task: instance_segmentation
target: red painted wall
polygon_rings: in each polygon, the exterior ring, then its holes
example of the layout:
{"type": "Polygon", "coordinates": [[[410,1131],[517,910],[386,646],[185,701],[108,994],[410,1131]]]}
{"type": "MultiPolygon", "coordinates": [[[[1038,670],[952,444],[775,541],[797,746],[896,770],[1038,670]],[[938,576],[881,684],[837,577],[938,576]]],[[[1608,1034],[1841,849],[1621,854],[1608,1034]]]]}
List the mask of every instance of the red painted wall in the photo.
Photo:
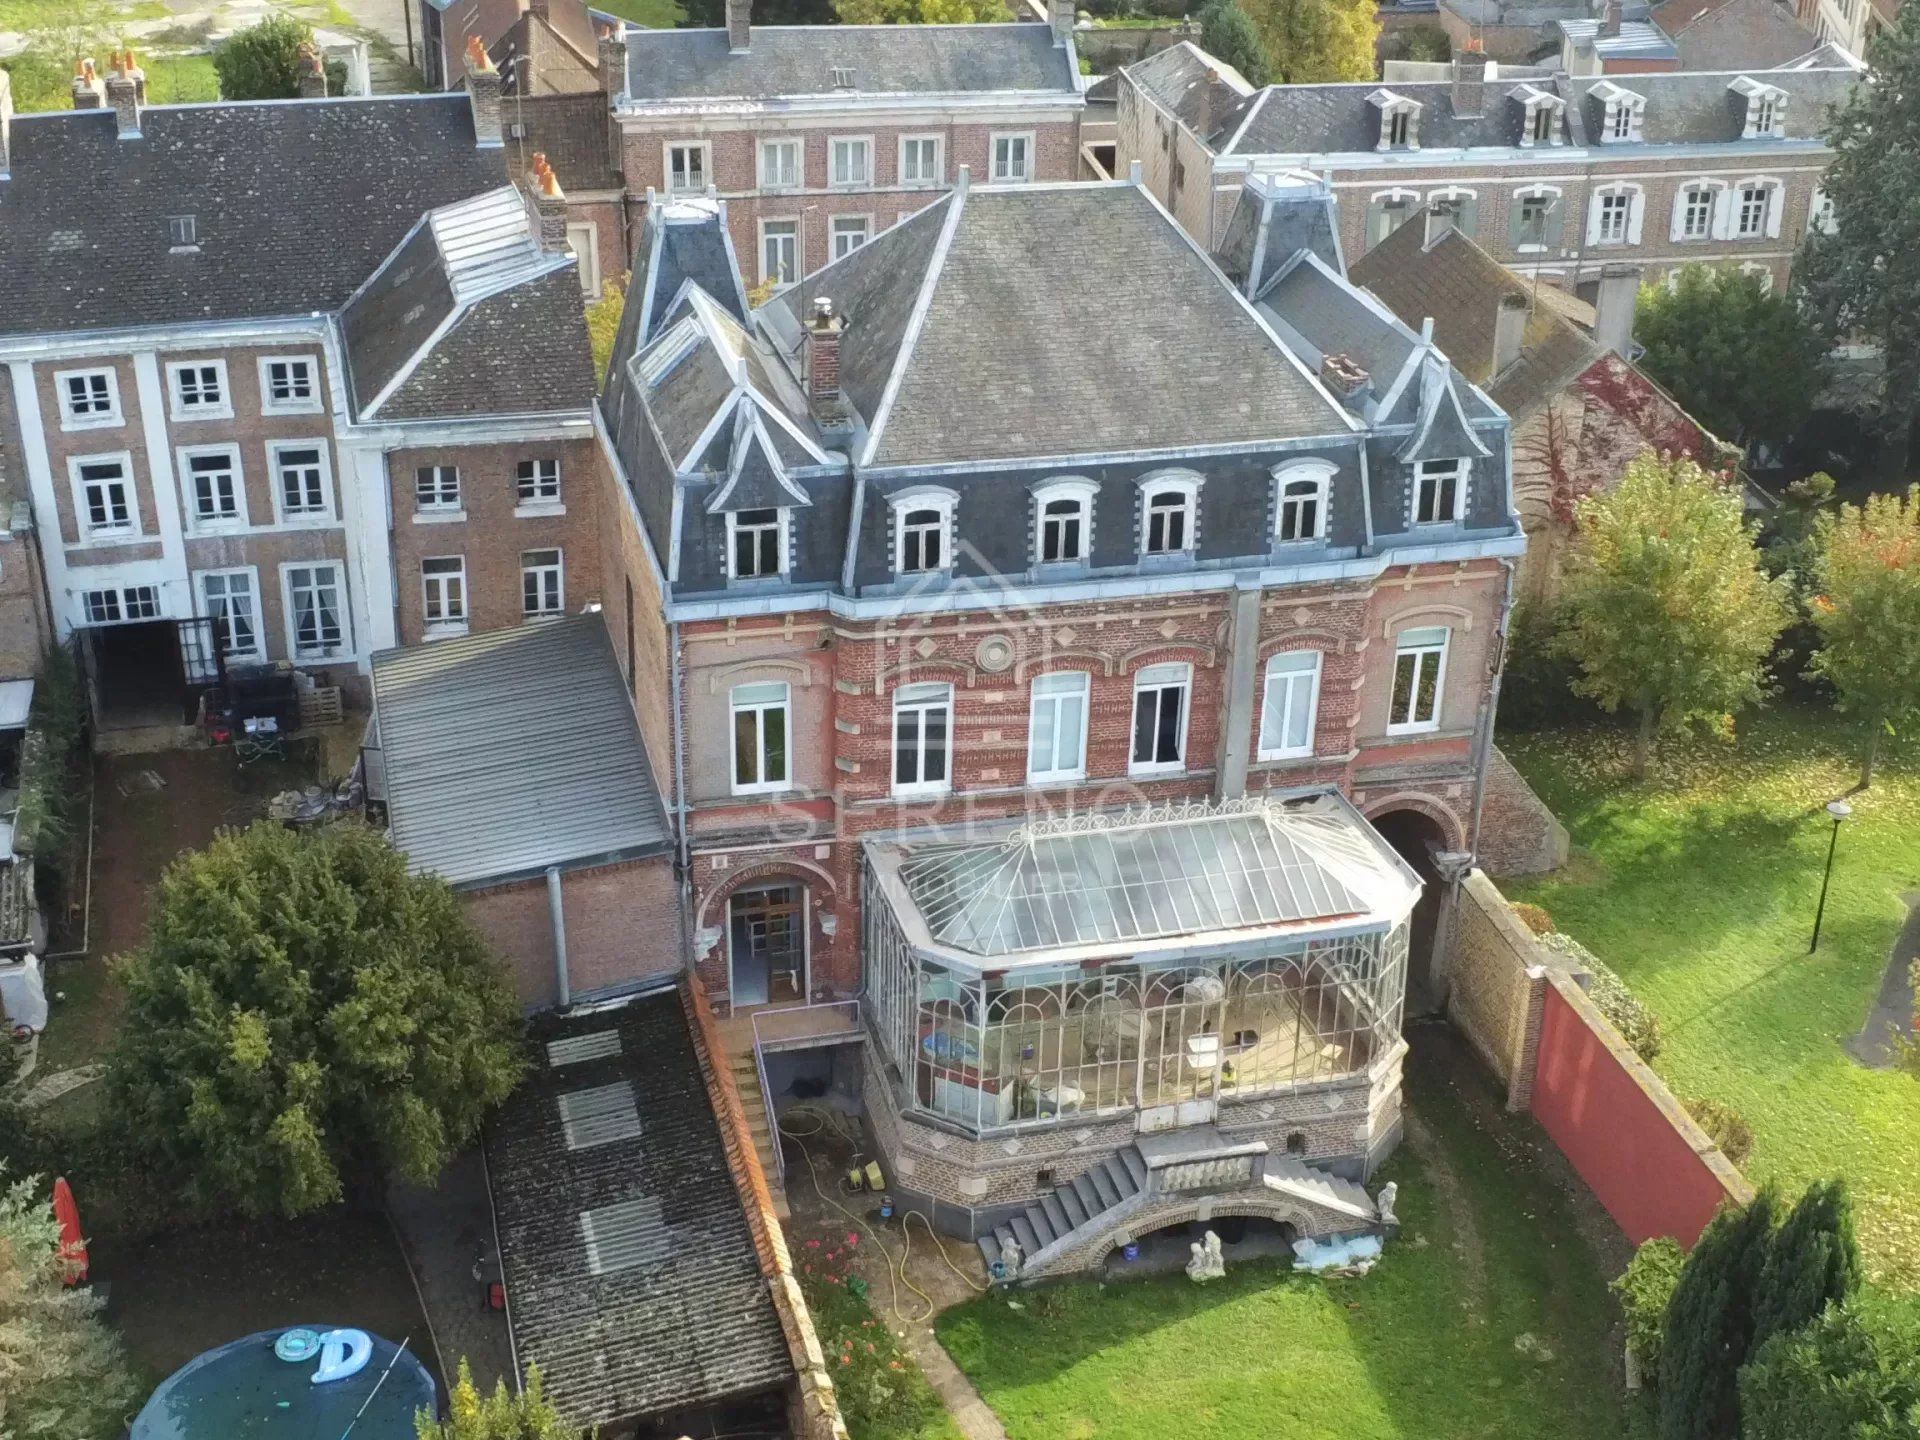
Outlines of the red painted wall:
{"type": "Polygon", "coordinates": [[[1635,1064],[1623,1041],[1602,1035],[1554,984],[1545,989],[1543,1019],[1532,1102],[1533,1113],[1632,1242],[1666,1234],[1690,1248],[1730,1190],[1676,1122],[1678,1104],[1653,1075],[1635,1064]]]}

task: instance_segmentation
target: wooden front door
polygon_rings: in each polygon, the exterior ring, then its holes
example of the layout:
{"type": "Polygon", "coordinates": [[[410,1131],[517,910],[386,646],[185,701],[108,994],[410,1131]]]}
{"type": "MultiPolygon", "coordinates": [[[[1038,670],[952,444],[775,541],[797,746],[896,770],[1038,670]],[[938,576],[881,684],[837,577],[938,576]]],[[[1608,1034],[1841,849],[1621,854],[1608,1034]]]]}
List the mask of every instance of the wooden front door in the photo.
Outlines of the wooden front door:
{"type": "Polygon", "coordinates": [[[730,898],[729,925],[732,1003],[736,1006],[804,1001],[807,994],[806,951],[806,909],[804,888],[796,884],[744,892],[730,898]]]}

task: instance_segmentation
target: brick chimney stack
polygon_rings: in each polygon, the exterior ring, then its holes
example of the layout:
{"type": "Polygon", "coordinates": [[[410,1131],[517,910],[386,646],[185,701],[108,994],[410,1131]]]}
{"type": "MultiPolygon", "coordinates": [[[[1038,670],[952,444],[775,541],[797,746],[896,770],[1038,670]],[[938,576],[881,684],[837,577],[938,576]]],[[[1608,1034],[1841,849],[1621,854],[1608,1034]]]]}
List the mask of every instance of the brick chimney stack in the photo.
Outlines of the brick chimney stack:
{"type": "Polygon", "coordinates": [[[746,53],[750,45],[751,17],[751,0],[726,0],[725,8],[730,52],[737,54],[746,53]]]}
{"type": "Polygon", "coordinates": [[[502,109],[503,79],[477,35],[470,36],[467,43],[465,83],[469,94],[477,148],[499,148],[503,146],[502,109]]]}
{"type": "Polygon", "coordinates": [[[1368,371],[1351,357],[1343,353],[1330,353],[1323,356],[1320,375],[1322,382],[1338,401],[1351,408],[1358,409],[1364,402],[1371,387],[1371,377],[1368,371]]]}
{"type": "Polygon", "coordinates": [[[317,46],[307,40],[298,47],[296,59],[298,94],[301,98],[325,98],[328,94],[324,60],[317,46]]]}
{"type": "Polygon", "coordinates": [[[140,138],[141,95],[144,85],[144,75],[136,65],[131,51],[126,51],[114,57],[113,67],[106,80],[107,100],[115,111],[118,135],[122,140],[140,138]]]}
{"type": "Polygon", "coordinates": [[[10,74],[0,70],[0,182],[10,177],[10,131],[14,110],[11,91],[10,74]]]}
{"type": "Polygon", "coordinates": [[[1620,32],[1623,17],[1624,5],[1621,0],[1603,0],[1604,6],[1601,33],[1607,36],[1617,36],[1620,32]]]}
{"type": "Polygon", "coordinates": [[[74,79],[72,83],[72,101],[74,109],[89,109],[102,108],[105,102],[103,90],[92,59],[76,60],[74,79]]]}
{"type": "Polygon", "coordinates": [[[1065,46],[1071,37],[1076,21],[1075,0],[1048,0],[1048,12],[1056,46],[1065,46]]]}
{"type": "Polygon", "coordinates": [[[1493,334],[1492,370],[1487,378],[1491,380],[1498,377],[1520,358],[1524,348],[1525,334],[1530,309],[1527,297],[1521,292],[1509,292],[1502,295],[1498,303],[1493,334]]]}
{"type": "Polygon", "coordinates": [[[843,324],[828,296],[816,296],[806,325],[806,375],[808,396],[817,414],[824,418],[837,417],[843,409],[840,375],[840,346],[843,324]]]}
{"type": "Polygon", "coordinates": [[[1477,40],[1470,40],[1462,52],[1452,57],[1451,95],[1454,114],[1462,118],[1483,115],[1486,81],[1498,72],[1487,60],[1477,40]]]}
{"type": "Polygon", "coordinates": [[[531,160],[528,187],[537,224],[537,238],[542,248],[555,253],[567,250],[567,212],[566,197],[544,152],[535,152],[531,160]]]}

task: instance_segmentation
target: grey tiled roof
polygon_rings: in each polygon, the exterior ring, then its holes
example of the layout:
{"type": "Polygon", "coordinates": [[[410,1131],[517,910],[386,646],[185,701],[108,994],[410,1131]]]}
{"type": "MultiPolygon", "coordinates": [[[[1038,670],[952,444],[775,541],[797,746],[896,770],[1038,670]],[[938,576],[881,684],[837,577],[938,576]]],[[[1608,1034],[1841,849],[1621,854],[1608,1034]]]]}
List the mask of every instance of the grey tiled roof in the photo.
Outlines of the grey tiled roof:
{"type": "Polygon", "coordinates": [[[1032,23],[980,25],[755,26],[747,52],[731,54],[725,29],[628,30],[628,95],[634,103],[842,95],[974,94],[996,92],[1077,92],[1078,77],[1065,47],[1056,46],[1050,26],[1032,23]],[[835,86],[835,69],[853,70],[852,90],[835,86]]]}
{"type": "Polygon", "coordinates": [[[510,131],[506,144],[509,162],[516,177],[529,172],[533,153],[545,153],[563,189],[570,194],[623,189],[624,183],[610,148],[610,115],[606,96],[597,90],[578,94],[547,94],[508,99],[504,108],[504,120],[510,131]],[[510,134],[516,123],[524,129],[524,135],[510,134]]]}
{"type": "MultiPolygon", "coordinates": [[[[515,1341],[521,1361],[539,1364],[548,1398],[574,1423],[600,1426],[781,1388],[794,1376],[791,1359],[736,1192],[679,995],[671,993],[632,1000],[618,1009],[538,1017],[531,1024],[534,1070],[488,1127],[486,1150],[515,1341]],[[563,1096],[625,1083],[630,1086],[639,1133],[571,1149],[559,1108],[563,1096]],[[604,1253],[598,1274],[590,1261],[581,1214],[622,1205],[634,1221],[621,1254],[604,1253]],[[617,1041],[617,1052],[557,1067],[549,1062],[549,1043],[610,1033],[617,1041]]],[[[672,936],[634,936],[634,944],[668,948],[672,936]]]]}
{"type": "Polygon", "coordinates": [[[338,309],[429,208],[490,190],[504,180],[502,151],[477,149],[466,95],[147,107],[140,139],[119,140],[112,109],[17,115],[11,123],[11,178],[0,186],[0,333],[32,333],[308,314],[338,309]],[[197,222],[198,253],[169,254],[169,218],[191,214],[197,222]]]}
{"type": "Polygon", "coordinates": [[[1790,63],[1808,52],[1817,43],[1815,35],[1797,19],[1792,8],[1775,0],[1669,0],[1653,9],[1653,20],[1675,40],[1682,70],[1768,69],[1790,63]]]}
{"type": "Polygon", "coordinates": [[[1244,113],[1245,106],[1258,92],[1232,67],[1198,48],[1192,41],[1184,40],[1125,69],[1129,78],[1196,134],[1231,133],[1234,121],[1244,113]]]}
{"type": "Polygon", "coordinates": [[[666,821],[625,686],[600,614],[592,613],[379,653],[372,661],[375,708],[386,773],[392,839],[416,871],[435,873],[456,884],[536,874],[551,865],[662,853],[669,845],[666,821]]]}
{"type": "MultiPolygon", "coordinates": [[[[1740,140],[1746,113],[1746,100],[1730,88],[1740,71],[1702,73],[1633,74],[1608,77],[1584,77],[1572,82],[1585,114],[1588,134],[1600,134],[1605,103],[1592,92],[1607,80],[1647,99],[1642,121],[1642,140],[1649,144],[1723,142],[1740,140]]],[[[1785,91],[1789,97],[1783,126],[1787,139],[1816,139],[1825,128],[1829,109],[1842,101],[1860,76],[1849,69],[1754,72],[1754,77],[1785,91]]]]}
{"type": "Polygon", "coordinates": [[[378,412],[381,419],[448,418],[586,412],[595,394],[595,380],[577,270],[569,265],[478,302],[440,338],[378,412]]]}
{"type": "MultiPolygon", "coordinates": [[[[954,192],[929,214],[875,238],[870,263],[885,265],[898,248],[902,283],[919,273],[923,320],[902,346],[893,337],[900,296],[879,286],[877,303],[886,319],[870,328],[851,301],[841,366],[874,377],[880,368],[864,351],[871,328],[878,350],[894,353],[892,407],[881,417],[862,409],[876,436],[867,463],[879,465],[1076,455],[1345,433],[1345,420],[1170,219],[1142,190],[1125,184],[1022,187],[954,192]],[[958,208],[944,249],[923,265],[927,223],[958,208]]],[[[797,288],[778,299],[792,325],[797,288]]]]}

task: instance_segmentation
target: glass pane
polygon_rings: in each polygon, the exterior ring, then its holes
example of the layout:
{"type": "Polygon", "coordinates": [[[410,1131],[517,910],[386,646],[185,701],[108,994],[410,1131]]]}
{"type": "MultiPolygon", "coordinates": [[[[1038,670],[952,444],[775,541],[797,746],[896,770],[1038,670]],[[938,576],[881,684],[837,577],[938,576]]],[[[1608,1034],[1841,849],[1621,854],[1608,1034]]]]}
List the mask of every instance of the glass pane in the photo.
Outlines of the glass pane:
{"type": "Polygon", "coordinates": [[[1309,678],[1301,676],[1291,684],[1288,699],[1285,743],[1288,749],[1301,749],[1308,745],[1312,716],[1312,685],[1309,678]]]}
{"type": "Polygon", "coordinates": [[[1156,762],[1171,763],[1180,760],[1179,732],[1181,691],[1174,689],[1161,690],[1155,750],[1156,762]]]}
{"type": "Polygon", "coordinates": [[[1084,760],[1081,753],[1084,725],[1083,710],[1085,702],[1083,694],[1075,694],[1056,701],[1056,765],[1060,770],[1077,771],[1083,768],[1084,760]]]}
{"type": "Polygon", "coordinates": [[[734,777],[737,784],[754,784],[760,781],[758,769],[758,713],[752,710],[736,711],[734,718],[734,777]]]}
{"type": "Polygon", "coordinates": [[[1395,725],[1408,723],[1411,718],[1411,704],[1418,660],[1417,655],[1403,652],[1396,656],[1393,691],[1390,708],[1389,723],[1395,725]]]}
{"type": "Polygon", "coordinates": [[[1153,758],[1153,745],[1158,692],[1153,690],[1141,690],[1136,695],[1133,750],[1132,755],[1134,763],[1150,763],[1153,758]]]}
{"type": "Polygon", "coordinates": [[[917,783],[920,778],[918,755],[920,731],[920,713],[916,710],[897,711],[895,723],[895,782],[899,784],[917,783]]]}
{"type": "Polygon", "coordinates": [[[1422,723],[1430,722],[1435,718],[1437,711],[1437,683],[1439,671],[1439,657],[1431,652],[1418,657],[1420,662],[1415,705],[1415,719],[1422,723]]]}
{"type": "Polygon", "coordinates": [[[1270,676],[1267,681],[1263,701],[1259,747],[1264,753],[1278,750],[1286,744],[1286,707],[1289,688],[1286,676],[1270,676]]]}
{"type": "Polygon", "coordinates": [[[763,778],[766,783],[783,783],[788,779],[787,760],[787,712],[783,706],[760,712],[764,729],[765,771],[763,778]]]}
{"type": "Polygon", "coordinates": [[[947,777],[948,711],[942,706],[929,709],[925,715],[926,747],[924,759],[924,779],[931,784],[944,781],[947,777]]]}

